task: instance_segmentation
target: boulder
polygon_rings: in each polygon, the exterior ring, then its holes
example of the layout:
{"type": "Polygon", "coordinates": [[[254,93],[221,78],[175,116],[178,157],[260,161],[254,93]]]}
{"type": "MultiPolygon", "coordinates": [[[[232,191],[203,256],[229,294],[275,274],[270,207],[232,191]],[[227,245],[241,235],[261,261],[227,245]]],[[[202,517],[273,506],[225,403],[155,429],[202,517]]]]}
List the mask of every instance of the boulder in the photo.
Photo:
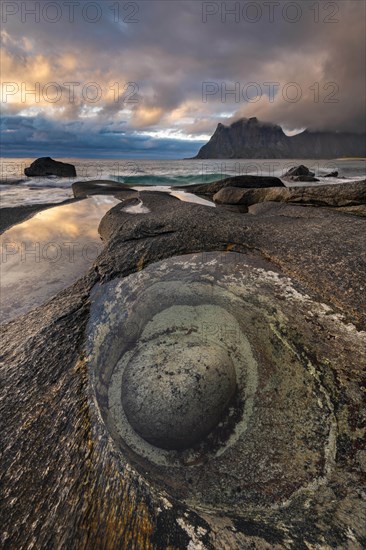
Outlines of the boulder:
{"type": "Polygon", "coordinates": [[[262,189],[243,189],[231,187],[224,188],[214,195],[213,200],[218,204],[243,205],[249,206],[261,202],[273,201],[278,202],[303,204],[311,206],[326,206],[335,207],[356,206],[366,204],[366,180],[358,182],[345,183],[334,185],[326,185],[315,187],[274,188],[262,189]]]}
{"type": "Polygon", "coordinates": [[[287,171],[284,177],[299,176],[314,176],[314,173],[310,171],[307,167],[303,165],[299,165],[299,166],[292,167],[291,169],[287,171]]]}
{"type": "Polygon", "coordinates": [[[131,425],[140,436],[151,444],[163,449],[185,449],[199,442],[217,426],[221,419],[236,390],[235,370],[229,356],[222,347],[211,345],[204,346],[199,343],[188,345],[177,343],[176,334],[165,338],[163,342],[148,342],[137,346],[137,351],[124,370],[122,381],[122,404],[126,415],[131,425]],[[154,387],[157,391],[151,391],[154,387]]]}
{"type": "Polygon", "coordinates": [[[335,171],[331,172],[323,176],[324,177],[338,177],[338,171],[335,171]]]}
{"type": "Polygon", "coordinates": [[[25,168],[24,172],[26,176],[31,177],[42,177],[54,175],[60,177],[76,177],[76,170],[74,165],[56,161],[49,157],[43,157],[39,158],[32,163],[30,167],[25,168]]]}
{"type": "Polygon", "coordinates": [[[255,188],[262,188],[285,187],[282,181],[278,177],[247,175],[236,176],[227,178],[206,184],[191,185],[178,188],[184,190],[201,195],[212,195],[216,193],[221,189],[227,187],[235,187],[248,189],[255,188]]]}

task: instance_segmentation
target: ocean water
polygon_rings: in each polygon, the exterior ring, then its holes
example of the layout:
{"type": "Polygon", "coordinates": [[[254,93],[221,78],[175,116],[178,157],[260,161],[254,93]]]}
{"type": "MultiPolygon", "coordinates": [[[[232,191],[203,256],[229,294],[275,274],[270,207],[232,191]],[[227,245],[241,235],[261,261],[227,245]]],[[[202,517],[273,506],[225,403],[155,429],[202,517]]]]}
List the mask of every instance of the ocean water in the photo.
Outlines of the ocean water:
{"type": "Polygon", "coordinates": [[[74,164],[77,172],[77,178],[59,178],[54,176],[38,178],[29,178],[24,175],[24,170],[35,158],[0,158],[0,203],[2,207],[51,202],[60,202],[73,196],[71,186],[74,181],[100,180],[107,179],[133,187],[157,186],[164,190],[171,187],[201,183],[206,183],[227,177],[246,174],[282,177],[290,167],[301,164],[308,166],[321,181],[315,185],[325,183],[330,184],[358,180],[366,177],[366,159],[336,159],[332,160],[296,159],[269,159],[191,160],[120,160],[60,158],[56,159],[74,164]],[[340,173],[337,178],[323,178],[322,175],[336,170],[340,173]]]}

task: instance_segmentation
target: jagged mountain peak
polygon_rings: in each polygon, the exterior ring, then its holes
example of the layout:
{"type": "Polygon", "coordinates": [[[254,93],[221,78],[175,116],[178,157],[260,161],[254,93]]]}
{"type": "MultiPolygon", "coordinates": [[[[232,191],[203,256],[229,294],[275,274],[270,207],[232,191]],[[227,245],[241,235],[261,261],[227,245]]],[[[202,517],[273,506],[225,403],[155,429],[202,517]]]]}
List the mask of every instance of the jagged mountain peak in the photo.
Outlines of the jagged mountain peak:
{"type": "Polygon", "coordinates": [[[358,157],[366,156],[366,135],[336,132],[319,132],[308,129],[294,136],[287,136],[279,124],[261,121],[256,117],[238,119],[227,126],[220,122],[208,143],[201,148],[196,158],[200,159],[247,158],[334,158],[343,156],[358,157]]]}

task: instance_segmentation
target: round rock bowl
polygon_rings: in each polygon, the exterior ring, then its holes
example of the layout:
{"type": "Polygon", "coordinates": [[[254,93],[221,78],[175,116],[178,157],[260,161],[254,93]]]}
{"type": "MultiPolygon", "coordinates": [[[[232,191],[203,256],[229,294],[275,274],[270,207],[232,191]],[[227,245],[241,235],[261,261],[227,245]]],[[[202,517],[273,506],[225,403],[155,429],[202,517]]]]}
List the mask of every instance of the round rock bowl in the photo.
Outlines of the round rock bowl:
{"type": "Polygon", "coordinates": [[[341,354],[353,336],[324,305],[311,299],[303,289],[262,260],[241,254],[212,252],[175,257],[152,264],[127,277],[96,285],[91,296],[91,309],[88,327],[88,360],[90,380],[106,431],[113,442],[121,464],[131,464],[153,485],[196,510],[240,514],[245,510],[256,510],[260,515],[299,499],[310,488],[326,486],[335,467],[337,447],[337,425],[334,407],[328,388],[329,365],[343,361],[347,371],[347,354],[341,354]],[[323,337],[329,333],[337,335],[337,345],[323,337]]]}

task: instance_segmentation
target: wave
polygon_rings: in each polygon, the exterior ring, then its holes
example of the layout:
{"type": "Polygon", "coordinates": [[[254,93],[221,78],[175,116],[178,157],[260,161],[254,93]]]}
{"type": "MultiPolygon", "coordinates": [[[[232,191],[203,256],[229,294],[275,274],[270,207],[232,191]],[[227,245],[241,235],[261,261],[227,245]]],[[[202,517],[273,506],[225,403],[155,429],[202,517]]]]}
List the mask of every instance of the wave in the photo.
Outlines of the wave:
{"type": "MultiPolygon", "coordinates": [[[[0,181],[0,190],[4,192],[7,187],[26,187],[31,189],[52,188],[70,189],[73,183],[80,181],[95,181],[108,180],[124,186],[135,187],[158,186],[163,188],[168,187],[180,187],[198,184],[205,184],[229,177],[233,177],[233,174],[221,172],[217,172],[194,174],[174,174],[169,175],[165,174],[147,173],[143,175],[116,175],[105,172],[101,175],[84,177],[62,178],[54,176],[27,178],[7,178],[0,181]]],[[[365,175],[344,176],[333,178],[327,178],[316,173],[316,176],[319,180],[318,184],[327,184],[346,183],[365,179],[365,175]]],[[[284,174],[273,174],[282,180],[284,174]]],[[[289,184],[287,180],[283,180],[285,184],[289,184]]],[[[290,183],[294,185],[295,181],[290,183]]]]}
{"type": "Polygon", "coordinates": [[[2,191],[5,187],[10,186],[14,187],[21,186],[27,187],[32,189],[39,188],[60,188],[67,189],[71,187],[73,183],[80,181],[90,181],[102,179],[98,177],[67,177],[47,176],[43,177],[39,176],[40,177],[18,178],[12,177],[8,177],[0,181],[0,188],[2,191]]]}

